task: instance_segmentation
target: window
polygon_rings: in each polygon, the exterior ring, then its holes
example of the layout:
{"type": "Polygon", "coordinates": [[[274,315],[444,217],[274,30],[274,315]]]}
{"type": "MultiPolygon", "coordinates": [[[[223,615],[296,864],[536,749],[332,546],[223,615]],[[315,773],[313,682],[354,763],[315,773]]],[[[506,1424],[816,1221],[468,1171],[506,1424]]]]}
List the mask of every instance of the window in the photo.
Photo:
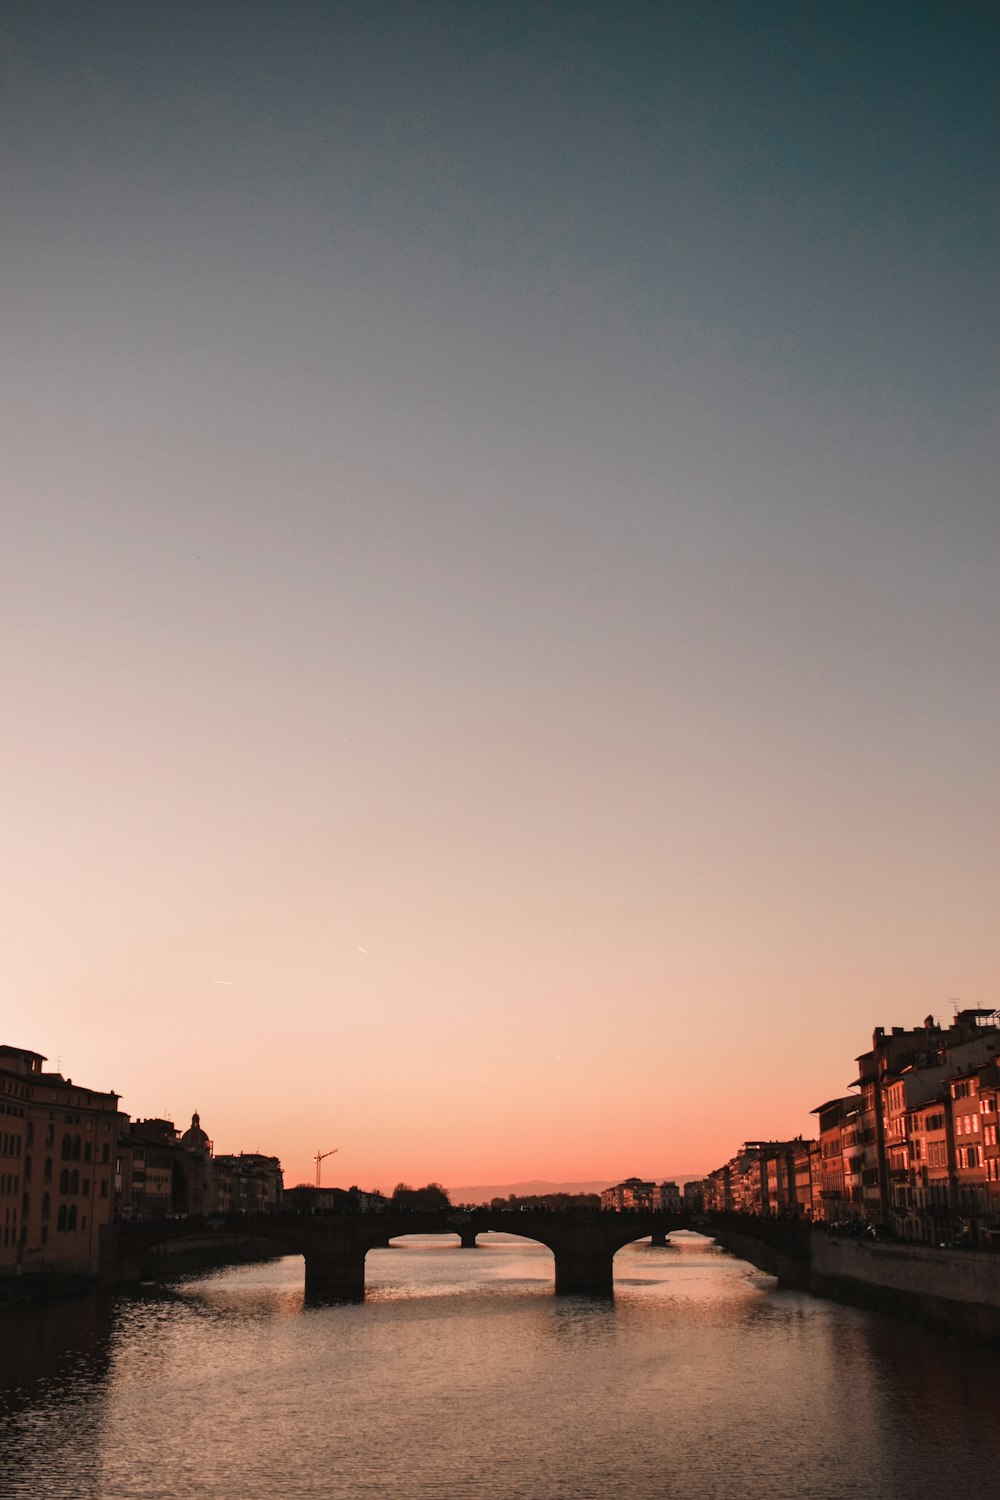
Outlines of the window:
{"type": "Polygon", "coordinates": [[[59,1183],[59,1192],[64,1195],[69,1193],[69,1173],[67,1169],[63,1169],[60,1174],[59,1183]]]}
{"type": "Polygon", "coordinates": [[[67,1208],[65,1204],[61,1204],[58,1209],[57,1222],[57,1231],[65,1231],[67,1227],[67,1208]]]}
{"type": "Polygon", "coordinates": [[[52,1180],[53,1165],[51,1157],[46,1157],[43,1174],[43,1179],[45,1183],[50,1183],[52,1180]]]}

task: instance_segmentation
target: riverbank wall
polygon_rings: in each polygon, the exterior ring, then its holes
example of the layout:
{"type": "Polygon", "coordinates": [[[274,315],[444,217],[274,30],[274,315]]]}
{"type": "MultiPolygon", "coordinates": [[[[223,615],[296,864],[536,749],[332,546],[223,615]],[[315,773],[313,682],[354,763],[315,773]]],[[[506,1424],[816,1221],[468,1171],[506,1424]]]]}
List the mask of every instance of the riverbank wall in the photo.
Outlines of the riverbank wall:
{"type": "Polygon", "coordinates": [[[139,1260],[139,1274],[145,1280],[168,1280],[178,1276],[243,1264],[278,1259],[282,1252],[276,1250],[274,1243],[249,1236],[233,1237],[221,1242],[217,1237],[190,1236],[178,1241],[169,1241],[152,1246],[139,1260]]]}
{"type": "MultiPolygon", "coordinates": [[[[168,1281],[180,1276],[203,1273],[232,1266],[273,1260],[281,1257],[273,1242],[247,1236],[230,1238],[220,1242],[218,1238],[192,1235],[178,1241],[172,1241],[150,1247],[133,1268],[132,1280],[168,1281]]],[[[96,1273],[86,1274],[44,1268],[0,1277],[0,1308],[26,1302],[44,1302],[63,1297],[93,1292],[107,1283],[96,1273]]]]}
{"type": "Polygon", "coordinates": [[[914,1319],[988,1343],[1000,1345],[1000,1255],[984,1252],[869,1241],[842,1237],[817,1229],[811,1236],[808,1289],[816,1295],[914,1319]]]}

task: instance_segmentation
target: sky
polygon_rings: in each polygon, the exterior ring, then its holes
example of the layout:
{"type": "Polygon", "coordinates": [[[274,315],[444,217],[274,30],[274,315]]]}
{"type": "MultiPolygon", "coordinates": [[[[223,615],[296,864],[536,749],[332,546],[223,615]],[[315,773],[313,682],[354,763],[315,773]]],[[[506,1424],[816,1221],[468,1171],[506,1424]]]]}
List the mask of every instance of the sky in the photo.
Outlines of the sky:
{"type": "Polygon", "coordinates": [[[639,0],[425,0],[8,2],[0,19],[0,629],[3,703],[0,1040],[41,1052],[79,1083],[118,1091],[130,1115],[200,1116],[218,1150],[280,1154],[288,1183],[312,1180],[314,1152],[335,1148],[323,1181],[378,1187],[702,1173],[745,1140],[810,1133],[812,1107],[845,1091],[873,1029],[998,1003],[998,684],[1000,680],[997,307],[998,11],[992,3],[639,0]]]}

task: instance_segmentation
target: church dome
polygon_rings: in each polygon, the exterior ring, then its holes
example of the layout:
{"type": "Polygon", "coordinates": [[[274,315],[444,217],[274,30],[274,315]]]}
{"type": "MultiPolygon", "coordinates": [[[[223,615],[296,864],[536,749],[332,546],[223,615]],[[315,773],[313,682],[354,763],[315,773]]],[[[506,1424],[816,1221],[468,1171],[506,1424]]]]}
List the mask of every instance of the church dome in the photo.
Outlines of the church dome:
{"type": "Polygon", "coordinates": [[[206,1132],[200,1127],[200,1115],[196,1111],[192,1117],[191,1127],[182,1134],[180,1144],[188,1150],[199,1151],[211,1153],[212,1144],[206,1132]]]}

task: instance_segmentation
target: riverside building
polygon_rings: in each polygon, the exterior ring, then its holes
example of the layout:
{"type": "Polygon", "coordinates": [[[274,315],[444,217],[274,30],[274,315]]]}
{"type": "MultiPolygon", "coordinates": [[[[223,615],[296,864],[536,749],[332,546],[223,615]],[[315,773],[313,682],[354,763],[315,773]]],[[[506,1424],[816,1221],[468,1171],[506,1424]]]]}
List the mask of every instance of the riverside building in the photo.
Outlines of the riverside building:
{"type": "Polygon", "coordinates": [[[14,1274],[38,1271],[93,1275],[97,1270],[101,1227],[111,1222],[114,1202],[113,1184],[115,1151],[119,1128],[118,1095],[82,1086],[56,1072],[46,1072],[44,1055],[9,1045],[0,1045],[0,1123],[8,1151],[0,1157],[0,1178],[6,1186],[0,1198],[0,1273],[14,1274]]]}

